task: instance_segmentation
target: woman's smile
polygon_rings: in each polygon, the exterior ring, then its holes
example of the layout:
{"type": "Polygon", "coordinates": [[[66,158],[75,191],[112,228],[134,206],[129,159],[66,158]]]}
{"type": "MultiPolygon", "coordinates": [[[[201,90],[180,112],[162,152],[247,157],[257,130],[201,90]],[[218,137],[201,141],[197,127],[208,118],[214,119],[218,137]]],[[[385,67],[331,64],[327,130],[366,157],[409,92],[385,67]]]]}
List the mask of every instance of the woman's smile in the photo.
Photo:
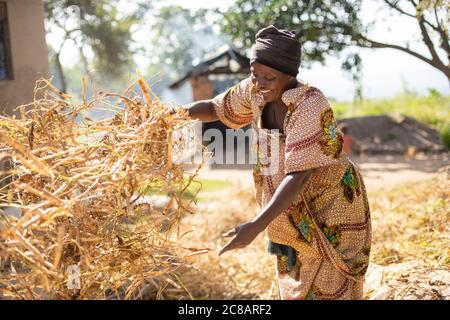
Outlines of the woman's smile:
{"type": "Polygon", "coordinates": [[[264,90],[259,90],[259,92],[266,101],[269,99],[272,93],[272,90],[268,89],[264,90]]]}
{"type": "Polygon", "coordinates": [[[251,79],[252,83],[256,86],[257,92],[263,97],[265,102],[272,102],[281,99],[281,96],[284,91],[289,88],[295,79],[295,77],[285,74],[275,69],[257,62],[254,62],[251,66],[251,79]]]}

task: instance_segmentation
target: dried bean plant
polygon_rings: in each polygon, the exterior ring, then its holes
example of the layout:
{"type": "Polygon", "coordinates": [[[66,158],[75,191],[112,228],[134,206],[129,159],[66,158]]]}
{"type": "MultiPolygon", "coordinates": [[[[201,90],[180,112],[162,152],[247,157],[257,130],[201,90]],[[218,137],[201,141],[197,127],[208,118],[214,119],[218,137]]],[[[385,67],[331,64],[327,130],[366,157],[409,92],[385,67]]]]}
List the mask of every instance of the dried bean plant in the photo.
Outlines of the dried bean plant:
{"type": "Polygon", "coordinates": [[[90,100],[86,100],[86,85],[83,79],[82,102],[72,103],[72,98],[56,89],[49,81],[42,79],[36,83],[34,102],[21,108],[21,117],[0,116],[0,162],[10,164],[1,174],[0,211],[0,299],[175,299],[189,297],[189,293],[177,275],[177,269],[189,267],[186,257],[201,253],[200,249],[181,247],[179,225],[180,218],[190,211],[193,198],[184,196],[203,162],[187,167],[172,160],[174,151],[186,152],[182,139],[174,139],[174,132],[192,124],[185,110],[177,107],[174,113],[152,93],[140,75],[123,93],[99,93],[90,100]],[[85,115],[90,110],[115,109],[114,115],[106,120],[94,121],[85,115]],[[15,206],[21,215],[8,214],[15,206]],[[151,202],[153,197],[164,201],[151,202]],[[142,92],[130,94],[136,88],[142,92]]]}

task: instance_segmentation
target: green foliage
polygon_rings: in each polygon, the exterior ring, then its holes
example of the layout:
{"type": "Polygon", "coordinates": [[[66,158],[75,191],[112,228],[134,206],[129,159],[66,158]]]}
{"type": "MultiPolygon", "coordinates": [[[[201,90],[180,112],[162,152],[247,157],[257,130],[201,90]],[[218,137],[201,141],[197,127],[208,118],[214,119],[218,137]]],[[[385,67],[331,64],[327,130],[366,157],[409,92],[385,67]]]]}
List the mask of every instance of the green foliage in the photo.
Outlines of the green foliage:
{"type": "Polygon", "coordinates": [[[362,80],[363,76],[362,71],[362,61],[361,57],[357,54],[350,54],[346,59],[342,65],[342,68],[350,73],[351,77],[355,84],[355,89],[354,100],[362,101],[363,95],[362,80]]]}
{"type": "Polygon", "coordinates": [[[410,93],[404,93],[389,99],[365,99],[361,101],[351,103],[341,102],[331,102],[332,107],[334,112],[338,118],[344,118],[360,116],[388,114],[401,114],[410,116],[437,129],[442,133],[448,129],[450,121],[450,97],[441,95],[436,89],[430,91],[430,95],[421,97],[410,93]]]}
{"type": "Polygon", "coordinates": [[[156,91],[166,83],[170,82],[183,75],[194,64],[196,59],[202,58],[208,51],[217,49],[223,43],[214,33],[211,27],[206,20],[206,10],[200,10],[195,12],[179,6],[165,6],[153,13],[150,23],[148,54],[151,62],[146,73],[152,77],[158,78],[162,81],[156,84],[156,91]]]}
{"type": "Polygon", "coordinates": [[[448,10],[448,0],[419,0],[419,2],[416,8],[417,12],[417,15],[422,15],[426,10],[439,9],[448,10]]]}
{"type": "MultiPolygon", "coordinates": [[[[440,132],[441,138],[442,141],[445,146],[449,149],[450,149],[450,121],[445,124],[440,132]]],[[[447,120],[449,120],[448,118],[447,120]]]]}
{"type": "Polygon", "coordinates": [[[331,6],[330,1],[319,0],[302,0],[298,1],[286,0],[237,0],[223,15],[221,22],[222,30],[229,35],[242,46],[246,48],[251,47],[254,42],[256,32],[261,28],[271,24],[277,27],[294,31],[303,45],[302,55],[305,62],[318,61],[322,63],[327,55],[335,55],[347,46],[354,43],[359,34],[365,30],[358,17],[361,6],[361,0],[333,1],[331,6]]]}
{"type": "MultiPolygon", "coordinates": [[[[261,28],[272,24],[279,28],[288,29],[296,32],[303,45],[302,55],[305,67],[312,61],[324,62],[326,55],[335,56],[345,48],[352,45],[370,48],[391,48],[414,56],[429,64],[444,73],[450,81],[450,68],[448,64],[448,58],[450,54],[449,36],[447,27],[448,23],[448,1],[430,0],[422,0],[418,2],[403,0],[385,0],[381,2],[392,12],[416,20],[420,31],[417,38],[421,45],[425,45],[429,54],[422,55],[422,50],[413,47],[414,41],[405,38],[407,45],[401,44],[384,43],[382,40],[372,39],[368,32],[376,20],[367,24],[362,21],[360,14],[363,0],[337,0],[333,1],[325,0],[238,0],[229,9],[221,13],[221,17],[218,22],[221,26],[224,33],[228,34],[241,46],[247,48],[251,47],[255,39],[256,32],[261,28]]],[[[379,22],[383,17],[374,15],[379,22]]]]}
{"type": "Polygon", "coordinates": [[[161,8],[155,15],[152,20],[151,27],[153,34],[150,40],[152,43],[152,59],[154,63],[158,63],[169,66],[172,71],[182,72],[192,65],[193,56],[191,50],[193,45],[193,41],[191,36],[194,32],[194,27],[196,20],[190,10],[177,6],[169,6],[161,8]]]}
{"type": "Polygon", "coordinates": [[[132,51],[130,50],[131,38],[130,28],[135,22],[134,17],[126,17],[120,20],[117,17],[117,9],[113,7],[109,9],[103,7],[99,7],[96,14],[97,19],[95,19],[90,23],[83,23],[80,27],[81,32],[83,33],[86,45],[89,45],[95,54],[94,66],[108,76],[118,77],[125,68],[130,66],[132,61],[132,51]]]}
{"type": "MultiPolygon", "coordinates": [[[[92,66],[105,78],[117,78],[121,76],[124,70],[132,65],[133,57],[131,30],[132,26],[138,24],[149,7],[147,3],[138,1],[134,2],[135,9],[128,13],[118,12],[117,2],[105,0],[92,1],[86,0],[45,0],[44,5],[48,31],[56,31],[64,33],[64,38],[59,48],[54,48],[57,58],[67,40],[72,40],[80,50],[82,61],[88,65],[88,61],[84,55],[86,49],[91,50],[95,56],[92,66]]],[[[84,65],[87,71],[91,66],[84,65]]]]}

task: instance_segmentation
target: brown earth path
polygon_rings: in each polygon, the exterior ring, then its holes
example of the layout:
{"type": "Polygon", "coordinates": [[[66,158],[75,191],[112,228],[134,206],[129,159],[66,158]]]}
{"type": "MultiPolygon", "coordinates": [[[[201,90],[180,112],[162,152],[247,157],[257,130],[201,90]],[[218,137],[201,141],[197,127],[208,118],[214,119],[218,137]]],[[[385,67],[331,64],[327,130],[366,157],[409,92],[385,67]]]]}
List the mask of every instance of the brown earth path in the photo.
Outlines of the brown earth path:
{"type": "MultiPolygon", "coordinates": [[[[361,169],[368,192],[371,192],[381,188],[390,187],[403,183],[419,181],[433,177],[440,169],[450,164],[450,153],[440,153],[442,154],[427,155],[419,154],[412,158],[396,155],[383,155],[359,157],[352,157],[352,159],[361,169]]],[[[225,169],[205,167],[200,173],[199,178],[203,179],[226,180],[231,182],[240,184],[245,187],[253,187],[252,173],[250,169],[225,169]]]]}

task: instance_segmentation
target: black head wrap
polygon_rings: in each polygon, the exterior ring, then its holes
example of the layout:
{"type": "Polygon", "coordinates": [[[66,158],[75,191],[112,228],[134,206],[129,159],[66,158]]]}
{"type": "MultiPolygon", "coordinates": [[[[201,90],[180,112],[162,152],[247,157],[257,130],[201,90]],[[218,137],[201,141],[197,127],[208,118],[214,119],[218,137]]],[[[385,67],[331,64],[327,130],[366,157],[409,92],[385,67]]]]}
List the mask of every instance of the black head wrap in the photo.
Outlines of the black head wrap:
{"type": "Polygon", "coordinates": [[[253,64],[255,62],[260,63],[295,77],[297,75],[301,59],[301,44],[295,37],[295,33],[287,30],[278,30],[275,26],[271,25],[258,31],[256,35],[256,41],[252,49],[250,63],[253,64]]]}

